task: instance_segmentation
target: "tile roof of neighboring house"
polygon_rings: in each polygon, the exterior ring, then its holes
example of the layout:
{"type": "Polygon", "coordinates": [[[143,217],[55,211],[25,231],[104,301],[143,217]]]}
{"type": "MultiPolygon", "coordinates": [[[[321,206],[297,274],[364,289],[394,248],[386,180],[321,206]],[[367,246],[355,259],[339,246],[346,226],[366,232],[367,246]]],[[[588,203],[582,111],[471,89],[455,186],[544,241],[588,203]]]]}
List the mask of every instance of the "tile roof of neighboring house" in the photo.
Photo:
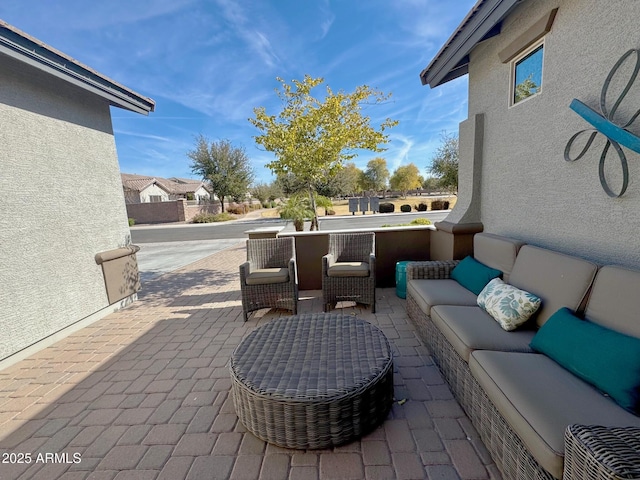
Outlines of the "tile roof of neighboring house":
{"type": "Polygon", "coordinates": [[[205,183],[199,180],[191,179],[178,179],[174,177],[167,179],[159,177],[154,177],[131,174],[121,173],[122,182],[124,188],[136,191],[142,191],[150,185],[156,184],[171,194],[182,194],[193,193],[201,187],[208,191],[210,190],[205,183]],[[178,182],[175,180],[182,180],[182,182],[178,182]]]}
{"type": "Polygon", "coordinates": [[[145,97],[85,65],[60,51],[31,36],[0,19],[0,54],[7,55],[17,60],[84,89],[105,99],[112,105],[146,115],[155,109],[155,102],[151,98],[145,97]]]}

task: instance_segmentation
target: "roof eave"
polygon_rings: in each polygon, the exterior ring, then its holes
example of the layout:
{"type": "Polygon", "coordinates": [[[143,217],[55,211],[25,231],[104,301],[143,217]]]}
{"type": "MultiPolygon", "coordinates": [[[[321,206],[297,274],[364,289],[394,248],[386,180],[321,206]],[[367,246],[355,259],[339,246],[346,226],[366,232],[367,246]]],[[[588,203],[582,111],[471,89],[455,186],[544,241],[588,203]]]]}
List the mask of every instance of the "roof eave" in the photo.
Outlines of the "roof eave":
{"type": "Polygon", "coordinates": [[[5,30],[6,34],[0,35],[0,54],[4,54],[30,66],[82,88],[107,100],[111,105],[146,115],[155,110],[155,102],[151,99],[140,95],[63,54],[0,20],[0,30],[5,30]]]}
{"type": "Polygon", "coordinates": [[[519,3],[524,0],[479,0],[426,68],[420,73],[421,83],[433,88],[468,73],[468,57],[472,49],[480,42],[500,33],[500,25],[502,21],[513,9],[519,3]]]}

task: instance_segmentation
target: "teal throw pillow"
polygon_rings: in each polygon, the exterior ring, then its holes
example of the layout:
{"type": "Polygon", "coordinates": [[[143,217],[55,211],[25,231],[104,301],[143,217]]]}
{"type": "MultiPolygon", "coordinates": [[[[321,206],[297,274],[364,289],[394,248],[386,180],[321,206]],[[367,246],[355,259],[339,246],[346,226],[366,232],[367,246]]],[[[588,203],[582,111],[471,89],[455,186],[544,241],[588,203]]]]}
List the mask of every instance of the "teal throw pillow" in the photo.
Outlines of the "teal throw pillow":
{"type": "Polygon", "coordinates": [[[640,414],[640,339],[617,332],[588,321],[579,319],[568,308],[562,308],[551,316],[535,335],[530,345],[533,349],[546,355],[574,374],[607,394],[624,408],[635,414],[640,414]]]}
{"type": "Polygon", "coordinates": [[[451,278],[455,280],[461,285],[475,294],[478,295],[491,280],[500,276],[503,273],[499,270],[491,268],[479,262],[470,256],[466,256],[451,272],[451,278]]]}

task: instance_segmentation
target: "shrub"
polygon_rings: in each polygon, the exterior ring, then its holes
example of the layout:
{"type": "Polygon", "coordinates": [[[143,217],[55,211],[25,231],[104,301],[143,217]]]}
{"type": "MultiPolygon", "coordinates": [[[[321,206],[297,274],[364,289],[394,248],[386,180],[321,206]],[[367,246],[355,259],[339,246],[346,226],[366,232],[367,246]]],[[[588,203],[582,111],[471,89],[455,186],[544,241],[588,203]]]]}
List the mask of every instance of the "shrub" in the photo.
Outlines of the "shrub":
{"type": "Polygon", "coordinates": [[[441,200],[435,200],[431,202],[431,210],[443,210],[444,208],[444,202],[441,200]]]}
{"type": "Polygon", "coordinates": [[[379,212],[382,213],[393,213],[395,210],[395,205],[391,203],[381,203],[379,206],[379,212]]]}
{"type": "Polygon", "coordinates": [[[425,218],[417,218],[411,221],[411,225],[431,225],[432,222],[429,219],[425,218]]]}
{"type": "Polygon", "coordinates": [[[135,223],[135,219],[133,218],[128,218],[128,222],[130,227],[134,225],[135,223]]]}
{"type": "Polygon", "coordinates": [[[194,216],[191,223],[211,223],[231,220],[235,218],[234,216],[226,212],[224,213],[215,214],[207,213],[201,213],[194,216]]]}
{"type": "Polygon", "coordinates": [[[450,202],[448,201],[444,201],[443,204],[443,208],[444,210],[448,210],[449,208],[450,202]]]}
{"type": "Polygon", "coordinates": [[[241,215],[246,213],[246,206],[243,204],[232,204],[227,207],[226,211],[231,214],[241,215]]]}
{"type": "Polygon", "coordinates": [[[428,205],[426,203],[422,202],[415,208],[419,211],[427,211],[428,207],[428,205]]]}
{"type": "Polygon", "coordinates": [[[329,209],[326,211],[326,215],[336,215],[336,214],[335,210],[329,209]]]}
{"type": "Polygon", "coordinates": [[[412,207],[408,204],[402,204],[400,208],[401,211],[407,213],[412,211],[412,207]]]}

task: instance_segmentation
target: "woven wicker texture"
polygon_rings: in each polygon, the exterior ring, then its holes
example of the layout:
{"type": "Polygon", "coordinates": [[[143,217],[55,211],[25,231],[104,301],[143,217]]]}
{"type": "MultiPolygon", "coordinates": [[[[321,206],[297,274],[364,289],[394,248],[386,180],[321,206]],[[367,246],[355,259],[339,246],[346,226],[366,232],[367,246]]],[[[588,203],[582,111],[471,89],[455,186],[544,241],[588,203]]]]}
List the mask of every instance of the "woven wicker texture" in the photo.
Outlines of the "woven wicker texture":
{"type": "Polygon", "coordinates": [[[565,457],[564,476],[565,480],[591,479],[595,480],[614,479],[640,479],[640,429],[632,427],[624,428],[612,428],[596,426],[570,425],[565,432],[565,457]]]}
{"type": "Polygon", "coordinates": [[[293,314],[297,314],[298,289],[294,239],[290,237],[285,238],[263,239],[247,239],[247,261],[239,266],[244,321],[247,321],[249,312],[270,307],[291,310],[293,314]],[[261,284],[247,285],[246,280],[251,271],[257,269],[282,267],[288,268],[288,281],[280,283],[261,284]]]}
{"type": "Polygon", "coordinates": [[[362,304],[371,305],[372,313],[375,313],[375,279],[376,275],[375,268],[375,233],[329,234],[329,245],[328,254],[322,257],[322,274],[323,308],[326,313],[339,301],[354,301],[362,304]],[[369,275],[365,277],[328,277],[328,267],[335,262],[367,262],[369,266],[369,275]]]}
{"type": "Polygon", "coordinates": [[[255,330],[240,343],[232,355],[230,365],[233,398],[237,415],[246,428],[262,440],[287,448],[302,449],[317,449],[333,447],[353,440],[371,431],[386,418],[393,402],[393,373],[392,354],[388,340],[378,328],[363,320],[347,315],[314,313],[277,319],[255,330]]]}
{"type": "MultiPolygon", "coordinates": [[[[531,455],[523,442],[511,428],[487,396],[473,376],[466,362],[460,357],[452,346],[431,320],[421,309],[409,291],[407,291],[407,312],[418,333],[430,352],[457,400],[466,412],[505,479],[524,479],[549,480],[554,478],[550,473],[543,469],[531,455]]],[[[459,262],[413,262],[407,265],[407,277],[411,274],[416,279],[450,278],[450,272],[459,262]]]]}

